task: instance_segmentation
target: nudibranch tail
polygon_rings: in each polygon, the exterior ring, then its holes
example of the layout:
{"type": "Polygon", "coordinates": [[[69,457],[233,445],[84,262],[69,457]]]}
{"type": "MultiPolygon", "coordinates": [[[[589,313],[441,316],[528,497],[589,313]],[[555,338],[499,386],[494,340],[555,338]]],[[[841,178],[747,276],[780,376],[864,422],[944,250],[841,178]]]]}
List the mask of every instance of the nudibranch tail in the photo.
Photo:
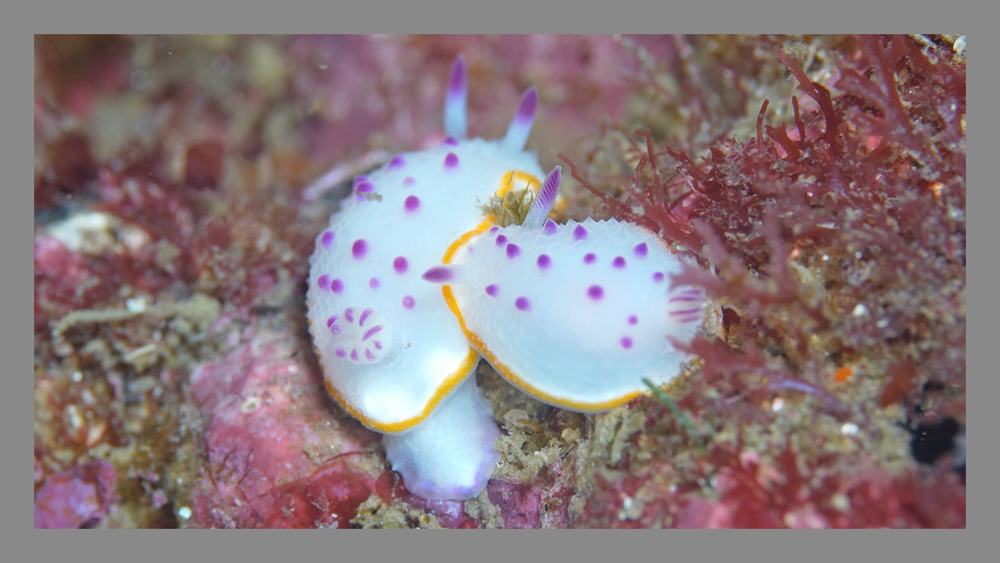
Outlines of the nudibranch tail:
{"type": "Polygon", "coordinates": [[[408,490],[426,499],[447,500],[466,500],[477,497],[485,488],[500,456],[494,445],[500,434],[494,419],[492,406],[475,382],[475,378],[469,378],[422,423],[402,434],[384,436],[383,441],[387,457],[393,469],[401,475],[408,490]]]}
{"type": "Polygon", "coordinates": [[[556,200],[561,183],[561,166],[556,166],[545,179],[530,207],[522,224],[523,228],[536,229],[542,227],[552,208],[556,200]]]}
{"type": "Polygon", "coordinates": [[[537,107],[538,95],[536,87],[530,87],[523,95],[516,113],[510,124],[507,132],[502,142],[502,146],[506,149],[513,151],[520,151],[524,149],[530,134],[537,107]]]}
{"type": "Polygon", "coordinates": [[[444,121],[446,134],[456,139],[467,139],[467,132],[466,108],[467,104],[467,70],[463,55],[459,54],[453,65],[445,102],[444,121]]]}

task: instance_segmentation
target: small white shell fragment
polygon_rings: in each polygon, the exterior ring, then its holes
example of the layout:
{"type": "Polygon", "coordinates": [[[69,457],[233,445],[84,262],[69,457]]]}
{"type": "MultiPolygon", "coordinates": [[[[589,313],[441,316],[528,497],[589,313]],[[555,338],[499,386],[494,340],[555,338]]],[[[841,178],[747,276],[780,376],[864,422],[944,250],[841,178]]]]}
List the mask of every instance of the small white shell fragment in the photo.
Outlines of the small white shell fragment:
{"type": "Polygon", "coordinates": [[[470,341],[506,379],[537,399],[571,410],[590,412],[613,408],[646,391],[644,378],[659,386],[676,377],[687,355],[675,349],[669,338],[688,341],[702,321],[706,300],[703,290],[685,285],[669,290],[669,275],[681,271],[682,264],[651,232],[628,222],[585,220],[582,224],[572,221],[560,226],[549,220],[539,229],[490,227],[469,238],[444,265],[427,272],[424,279],[448,284],[442,290],[470,341]]]}
{"type": "Polygon", "coordinates": [[[426,499],[447,500],[466,500],[476,497],[484,490],[500,456],[493,446],[500,433],[494,420],[492,406],[477,386],[474,378],[469,378],[423,422],[402,434],[387,435],[382,439],[392,468],[400,474],[408,490],[426,499]]]}

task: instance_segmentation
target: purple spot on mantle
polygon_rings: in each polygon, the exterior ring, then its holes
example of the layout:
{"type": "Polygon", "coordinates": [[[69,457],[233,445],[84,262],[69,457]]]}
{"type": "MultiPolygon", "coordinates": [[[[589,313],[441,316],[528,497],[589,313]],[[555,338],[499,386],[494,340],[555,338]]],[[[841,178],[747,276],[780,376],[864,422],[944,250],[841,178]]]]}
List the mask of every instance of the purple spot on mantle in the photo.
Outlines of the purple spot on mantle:
{"type": "Polygon", "coordinates": [[[443,145],[457,146],[459,143],[459,141],[453,137],[449,136],[444,138],[443,145]]]}
{"type": "Polygon", "coordinates": [[[371,193],[375,190],[372,184],[366,181],[361,181],[363,182],[356,183],[355,189],[357,201],[364,201],[366,198],[360,193],[371,193]]]}
{"type": "Polygon", "coordinates": [[[420,206],[420,201],[418,197],[413,195],[410,195],[405,199],[404,204],[404,208],[406,212],[411,213],[415,212],[420,206]]]}
{"type": "Polygon", "coordinates": [[[393,264],[394,271],[398,274],[405,274],[408,269],[408,262],[406,258],[402,256],[400,256],[394,259],[393,264]]]}
{"type": "Polygon", "coordinates": [[[626,264],[625,260],[623,257],[619,256],[614,259],[612,263],[613,267],[618,268],[624,268],[626,264]]]}
{"type": "Polygon", "coordinates": [[[661,282],[664,278],[664,274],[661,272],[656,272],[653,274],[653,278],[652,278],[654,282],[661,282]]]}
{"type": "Polygon", "coordinates": [[[515,306],[518,310],[525,311],[530,308],[530,303],[528,299],[522,296],[523,297],[518,297],[515,301],[515,306]]]}
{"type": "Polygon", "coordinates": [[[404,177],[403,184],[405,186],[412,186],[415,182],[414,178],[409,176],[405,178],[404,177]]]}
{"type": "Polygon", "coordinates": [[[596,255],[592,253],[587,253],[584,257],[584,263],[589,264],[590,264],[594,263],[596,259],[596,255]]]}
{"type": "Polygon", "coordinates": [[[357,239],[352,246],[352,254],[354,258],[359,260],[364,257],[368,250],[367,243],[362,239],[357,239]]]}
{"type": "Polygon", "coordinates": [[[359,360],[359,356],[356,348],[355,348],[351,350],[350,356],[352,360],[357,361],[359,360]]]}
{"type": "Polygon", "coordinates": [[[646,257],[648,252],[648,245],[644,242],[634,247],[634,254],[639,257],[646,257]]]}
{"type": "Polygon", "coordinates": [[[401,155],[397,155],[389,162],[388,166],[388,170],[395,170],[401,168],[405,166],[405,160],[401,155]]]}
{"type": "Polygon", "coordinates": [[[333,231],[325,231],[322,236],[321,240],[321,244],[322,244],[324,248],[329,248],[333,242],[335,236],[333,231]]]}
{"type": "Polygon", "coordinates": [[[369,285],[371,289],[376,289],[380,286],[380,282],[376,277],[372,277],[369,281],[369,285]]]}
{"type": "Polygon", "coordinates": [[[354,314],[353,308],[347,308],[344,312],[344,316],[347,320],[349,322],[353,323],[354,317],[353,312],[354,314]]]}
{"type": "Polygon", "coordinates": [[[342,348],[338,348],[335,353],[338,357],[343,358],[346,356],[346,350],[342,348]]]}
{"type": "Polygon", "coordinates": [[[353,183],[353,187],[356,189],[359,185],[363,183],[368,182],[369,178],[367,175],[359,175],[354,178],[353,183]]]}
{"type": "Polygon", "coordinates": [[[327,324],[328,328],[332,326],[336,321],[338,317],[334,315],[334,316],[329,317],[326,324],[327,324]]]}
{"type": "Polygon", "coordinates": [[[506,250],[507,258],[511,259],[515,258],[521,254],[520,248],[515,244],[512,243],[507,246],[506,250]]]}
{"type": "Polygon", "coordinates": [[[549,268],[551,264],[551,260],[549,256],[545,254],[540,254],[537,260],[537,264],[539,268],[544,270],[549,268]]]}
{"type": "Polygon", "coordinates": [[[499,290],[498,286],[495,284],[489,284],[485,289],[486,293],[492,297],[494,297],[498,294],[499,290]]]}
{"type": "Polygon", "coordinates": [[[488,231],[489,234],[493,234],[497,232],[499,230],[499,226],[492,226],[488,231]]]}
{"type": "Polygon", "coordinates": [[[448,153],[445,158],[444,163],[445,168],[450,170],[455,168],[459,165],[459,160],[458,156],[453,153],[448,153]]]}
{"type": "Polygon", "coordinates": [[[636,315],[632,315],[628,317],[628,323],[631,325],[636,325],[638,321],[638,320],[636,315]]]}
{"type": "Polygon", "coordinates": [[[550,217],[546,222],[543,228],[544,235],[550,235],[554,234],[557,230],[557,225],[550,217]]]}
{"type": "Polygon", "coordinates": [[[403,298],[402,303],[403,306],[408,309],[412,309],[415,305],[415,301],[413,297],[408,295],[403,298]]]}
{"type": "Polygon", "coordinates": [[[370,361],[373,361],[375,358],[374,354],[369,350],[365,349],[365,354],[366,358],[370,361]]]}
{"type": "Polygon", "coordinates": [[[321,290],[325,290],[329,289],[330,285],[330,277],[326,274],[322,274],[317,280],[317,285],[321,290]]]}
{"type": "Polygon", "coordinates": [[[575,241],[585,240],[587,237],[587,230],[581,225],[577,225],[573,231],[573,236],[575,241]]]}
{"type": "Polygon", "coordinates": [[[633,343],[633,342],[631,338],[626,336],[621,339],[620,343],[622,347],[626,349],[630,349],[632,347],[633,343]]]}
{"type": "Polygon", "coordinates": [[[506,236],[501,234],[496,237],[496,245],[498,246],[502,246],[507,243],[507,238],[506,236]]]}
{"type": "Polygon", "coordinates": [[[335,293],[340,294],[343,292],[344,286],[342,281],[338,278],[334,278],[330,285],[331,290],[335,293]]]}
{"type": "Polygon", "coordinates": [[[588,296],[593,300],[598,300],[602,298],[604,293],[602,287],[598,285],[593,285],[588,288],[588,296]]]}

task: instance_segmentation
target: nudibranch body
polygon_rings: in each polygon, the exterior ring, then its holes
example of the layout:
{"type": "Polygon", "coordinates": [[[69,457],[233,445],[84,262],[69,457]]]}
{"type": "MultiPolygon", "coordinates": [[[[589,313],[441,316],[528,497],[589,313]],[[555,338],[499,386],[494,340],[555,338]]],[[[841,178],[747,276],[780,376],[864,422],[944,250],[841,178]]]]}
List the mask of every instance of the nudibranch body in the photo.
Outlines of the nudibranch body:
{"type": "MultiPolygon", "coordinates": [[[[702,290],[687,285],[670,289],[669,275],[679,273],[681,264],[660,239],[644,228],[625,222],[588,220],[558,225],[539,212],[534,215],[545,222],[540,228],[530,228],[531,214],[522,226],[480,228],[441,265],[424,273],[425,280],[445,284],[444,294],[470,342],[511,383],[540,400],[567,409],[585,412],[606,410],[623,403],[647,390],[643,378],[659,386],[676,376],[686,355],[675,349],[670,339],[688,340],[700,324],[706,302],[702,290]]],[[[551,183],[558,189],[559,168],[546,179],[543,195],[551,183]]]]}
{"type": "Polygon", "coordinates": [[[446,141],[438,148],[398,155],[377,171],[354,179],[353,192],[330,218],[329,227],[318,235],[311,263],[307,299],[310,330],[324,374],[327,390],[346,410],[371,429],[400,436],[388,456],[394,468],[399,467],[408,486],[420,480],[419,470],[434,476],[434,483],[422,488],[427,498],[469,498],[481,492],[499,456],[492,448],[498,433],[492,414],[481,409],[484,399],[473,381],[469,390],[455,391],[474,371],[480,360],[445,303],[440,288],[421,279],[420,273],[440,262],[457,237],[484,222],[483,205],[510,190],[538,189],[542,173],[535,154],[523,151],[535,113],[538,92],[533,88],[526,92],[505,137],[500,140],[466,139],[465,107],[466,91],[465,66],[461,56],[455,63],[445,105],[446,141]],[[435,467],[438,443],[448,443],[453,459],[465,459],[462,464],[444,462],[445,468],[435,467]],[[462,427],[450,430],[443,424],[421,425],[433,413],[442,420],[466,417],[462,427]]]}

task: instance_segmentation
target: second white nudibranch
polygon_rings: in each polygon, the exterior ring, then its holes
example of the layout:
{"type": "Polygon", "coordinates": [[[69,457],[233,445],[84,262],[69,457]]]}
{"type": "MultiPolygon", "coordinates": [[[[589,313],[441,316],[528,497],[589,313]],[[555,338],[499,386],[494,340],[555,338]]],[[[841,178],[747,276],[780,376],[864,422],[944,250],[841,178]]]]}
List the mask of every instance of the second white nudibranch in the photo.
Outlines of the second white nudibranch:
{"type": "Polygon", "coordinates": [[[661,386],[677,375],[686,355],[676,349],[670,339],[689,340],[702,320],[706,300],[702,290],[687,285],[670,289],[669,275],[679,273],[682,265],[661,240],[648,230],[626,222],[588,220],[558,225],[546,216],[558,189],[560,170],[558,166],[546,179],[522,226],[480,228],[453,252],[447,263],[424,272],[424,279],[445,285],[442,293],[472,344],[506,379],[537,399],[568,409],[587,412],[605,410],[625,402],[648,389],[642,379],[661,386]]]}

